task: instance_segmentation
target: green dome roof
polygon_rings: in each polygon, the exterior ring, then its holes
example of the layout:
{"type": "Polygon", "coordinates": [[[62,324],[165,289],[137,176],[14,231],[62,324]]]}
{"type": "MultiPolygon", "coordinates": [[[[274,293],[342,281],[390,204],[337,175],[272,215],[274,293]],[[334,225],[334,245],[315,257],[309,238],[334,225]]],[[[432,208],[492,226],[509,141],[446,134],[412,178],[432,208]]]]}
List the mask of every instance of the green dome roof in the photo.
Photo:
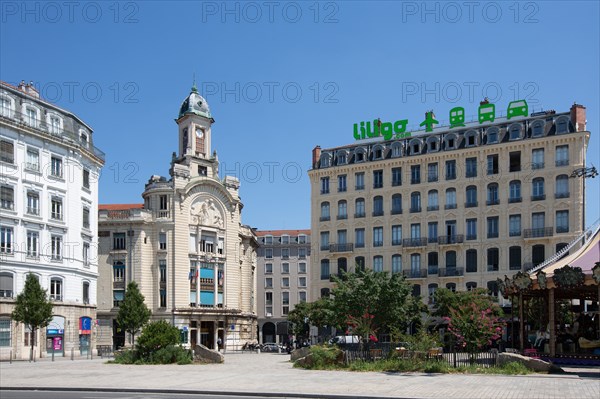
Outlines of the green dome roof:
{"type": "Polygon", "coordinates": [[[194,84],[189,95],[182,103],[180,109],[178,119],[187,114],[193,114],[211,119],[212,118],[208,104],[204,98],[199,94],[195,84],[194,84]]]}

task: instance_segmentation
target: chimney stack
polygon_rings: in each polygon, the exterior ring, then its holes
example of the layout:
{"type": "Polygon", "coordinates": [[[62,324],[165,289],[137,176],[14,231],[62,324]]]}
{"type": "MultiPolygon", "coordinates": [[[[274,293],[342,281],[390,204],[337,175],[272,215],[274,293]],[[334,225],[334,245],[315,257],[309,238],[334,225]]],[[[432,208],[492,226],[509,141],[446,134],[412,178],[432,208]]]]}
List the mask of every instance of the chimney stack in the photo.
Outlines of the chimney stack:
{"type": "Polygon", "coordinates": [[[312,166],[314,169],[317,165],[320,158],[321,152],[321,148],[318,144],[312,151],[312,166]]]}
{"type": "Polygon", "coordinates": [[[570,112],[571,122],[572,122],[577,132],[586,130],[586,110],[585,106],[575,103],[571,106],[570,112]]]}
{"type": "Polygon", "coordinates": [[[17,88],[24,93],[25,93],[35,98],[40,98],[39,92],[38,91],[35,87],[33,81],[30,81],[30,83],[26,83],[23,79],[19,84],[17,88]]]}

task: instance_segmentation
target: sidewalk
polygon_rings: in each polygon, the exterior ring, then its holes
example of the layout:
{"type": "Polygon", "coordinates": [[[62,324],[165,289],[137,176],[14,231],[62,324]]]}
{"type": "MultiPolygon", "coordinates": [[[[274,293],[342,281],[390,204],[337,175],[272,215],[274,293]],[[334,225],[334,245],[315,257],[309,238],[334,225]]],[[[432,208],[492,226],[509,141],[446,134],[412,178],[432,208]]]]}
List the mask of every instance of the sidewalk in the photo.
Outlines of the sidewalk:
{"type": "Polygon", "coordinates": [[[15,387],[47,388],[122,389],[176,391],[235,393],[251,394],[256,393],[319,396],[422,398],[574,398],[579,399],[600,397],[600,381],[598,369],[585,370],[596,378],[581,378],[573,374],[515,376],[493,375],[450,375],[444,374],[319,371],[295,369],[289,361],[289,355],[268,353],[258,354],[242,353],[227,353],[224,364],[144,366],[106,364],[107,359],[96,358],[92,360],[59,358],[54,362],[47,358],[31,363],[25,361],[0,363],[0,387],[4,389],[15,387]]]}

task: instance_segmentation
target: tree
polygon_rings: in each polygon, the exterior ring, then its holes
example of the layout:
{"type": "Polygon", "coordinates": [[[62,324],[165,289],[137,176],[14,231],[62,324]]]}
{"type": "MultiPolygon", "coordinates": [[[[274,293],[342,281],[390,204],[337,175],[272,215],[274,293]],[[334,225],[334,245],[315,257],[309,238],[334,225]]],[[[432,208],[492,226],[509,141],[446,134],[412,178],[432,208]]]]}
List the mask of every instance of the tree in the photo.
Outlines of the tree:
{"type": "Polygon", "coordinates": [[[35,331],[40,328],[46,327],[52,319],[52,314],[53,304],[49,301],[46,290],[41,287],[37,278],[32,274],[28,274],[26,278],[24,289],[17,297],[15,307],[11,315],[12,319],[16,321],[28,325],[31,332],[31,340],[30,360],[33,359],[33,355],[35,338],[35,331]]]}
{"type": "Polygon", "coordinates": [[[127,286],[124,299],[119,308],[117,319],[119,326],[132,335],[132,344],[135,345],[135,336],[140,329],[148,322],[151,312],[145,304],[145,298],[141,293],[136,282],[132,281],[127,286]]]}
{"type": "Polygon", "coordinates": [[[302,338],[306,338],[308,334],[307,324],[310,319],[311,308],[311,304],[307,302],[300,302],[295,306],[293,310],[288,313],[287,321],[291,323],[292,332],[298,339],[302,338]]]}
{"type": "Polygon", "coordinates": [[[370,270],[366,270],[359,273],[347,273],[339,277],[333,277],[335,285],[331,292],[331,296],[327,299],[328,307],[333,314],[331,324],[340,329],[352,327],[356,335],[360,335],[365,342],[371,335],[375,335],[380,331],[388,332],[395,328],[406,329],[413,322],[420,320],[422,313],[428,311],[419,297],[412,296],[412,286],[406,281],[404,276],[397,274],[389,275],[385,272],[374,272],[370,270]]]}

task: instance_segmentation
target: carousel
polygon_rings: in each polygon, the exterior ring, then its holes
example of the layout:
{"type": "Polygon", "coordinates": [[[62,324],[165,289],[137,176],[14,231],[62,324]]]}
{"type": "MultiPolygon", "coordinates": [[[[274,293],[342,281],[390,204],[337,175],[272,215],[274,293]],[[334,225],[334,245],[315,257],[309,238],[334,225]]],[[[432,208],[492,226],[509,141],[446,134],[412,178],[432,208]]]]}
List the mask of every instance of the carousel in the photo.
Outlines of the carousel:
{"type": "Polygon", "coordinates": [[[557,363],[588,364],[600,364],[600,314],[599,310],[600,292],[600,224],[596,221],[595,225],[554,256],[527,272],[519,272],[512,278],[497,279],[498,287],[504,296],[511,299],[514,320],[509,328],[513,330],[510,334],[513,348],[519,348],[522,353],[547,359],[557,363]]]}

